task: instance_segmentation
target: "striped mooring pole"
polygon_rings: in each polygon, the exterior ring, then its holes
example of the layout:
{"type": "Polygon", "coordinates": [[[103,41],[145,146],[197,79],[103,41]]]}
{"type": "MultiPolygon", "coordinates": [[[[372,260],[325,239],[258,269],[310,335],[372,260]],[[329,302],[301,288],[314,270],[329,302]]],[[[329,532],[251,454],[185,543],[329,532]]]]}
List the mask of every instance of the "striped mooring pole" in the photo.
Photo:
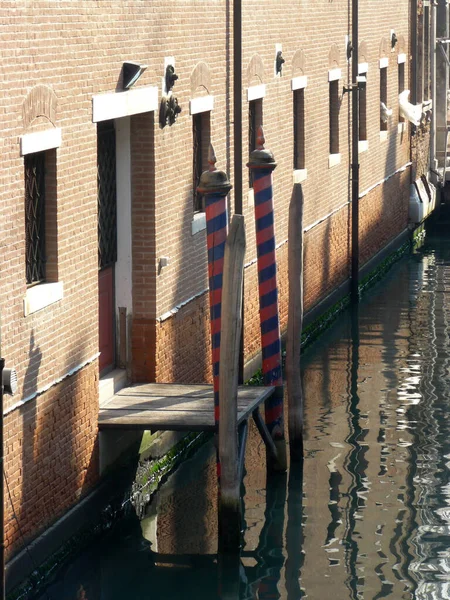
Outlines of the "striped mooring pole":
{"type": "MultiPolygon", "coordinates": [[[[220,353],[221,305],[222,297],[223,267],[225,247],[228,226],[227,203],[226,198],[232,187],[226,174],[215,167],[216,159],[213,147],[210,145],[208,153],[208,160],[209,166],[208,170],[202,173],[197,191],[205,196],[205,203],[207,234],[208,264],[210,311],[210,319],[212,350],[213,381],[214,399],[214,410],[216,428],[219,422],[219,375],[220,353]]],[[[220,479],[220,465],[218,461],[218,475],[220,479]]]]}
{"type": "Polygon", "coordinates": [[[251,152],[248,166],[253,172],[253,183],[258,272],[260,319],[262,355],[262,365],[264,385],[277,387],[274,393],[265,404],[265,419],[267,427],[276,445],[279,456],[277,469],[284,469],[286,465],[286,454],[284,434],[283,395],[283,385],[281,351],[281,343],[278,302],[277,273],[274,225],[272,174],[277,165],[272,152],[264,147],[265,140],[262,126],[257,132],[257,148],[251,152]]]}

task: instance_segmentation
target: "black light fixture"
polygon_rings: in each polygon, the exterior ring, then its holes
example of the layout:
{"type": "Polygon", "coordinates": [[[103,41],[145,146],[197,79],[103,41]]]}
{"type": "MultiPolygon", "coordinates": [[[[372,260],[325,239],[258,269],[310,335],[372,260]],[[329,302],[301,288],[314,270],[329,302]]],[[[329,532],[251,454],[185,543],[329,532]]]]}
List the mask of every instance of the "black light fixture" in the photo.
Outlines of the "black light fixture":
{"type": "Polygon", "coordinates": [[[178,79],[178,75],[176,75],[174,66],[170,64],[166,67],[165,79],[166,89],[166,93],[167,95],[174,85],[175,81],[178,79]]]}
{"type": "Polygon", "coordinates": [[[391,48],[394,49],[396,44],[397,44],[398,40],[397,36],[396,35],[395,31],[392,31],[391,38],[391,48]]]}
{"type": "Polygon", "coordinates": [[[163,128],[167,125],[172,126],[176,121],[178,116],[182,111],[182,109],[178,102],[177,98],[172,95],[168,96],[163,96],[161,100],[159,116],[159,123],[161,128],[163,128]]]}
{"type": "Polygon", "coordinates": [[[146,69],[148,66],[134,61],[128,61],[123,63],[122,73],[123,79],[122,87],[126,90],[131,88],[137,81],[146,69]]]}
{"type": "Polygon", "coordinates": [[[279,50],[276,55],[276,74],[282,74],[282,66],[285,62],[285,60],[282,56],[282,52],[283,51],[279,50]]]}
{"type": "Polygon", "coordinates": [[[346,49],[346,53],[347,61],[349,61],[352,55],[353,51],[353,46],[350,40],[348,40],[346,49]]]}

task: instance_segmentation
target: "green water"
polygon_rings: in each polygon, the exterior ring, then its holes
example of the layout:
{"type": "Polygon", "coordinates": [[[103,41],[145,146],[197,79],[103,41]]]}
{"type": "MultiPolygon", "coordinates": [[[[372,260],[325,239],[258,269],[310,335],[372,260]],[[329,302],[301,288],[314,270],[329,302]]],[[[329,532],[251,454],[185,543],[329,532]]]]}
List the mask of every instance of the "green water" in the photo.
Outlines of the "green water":
{"type": "Polygon", "coordinates": [[[204,447],[172,476],[153,503],[138,517],[130,505],[127,518],[116,524],[105,538],[64,568],[40,600],[255,599],[299,599],[450,599],[450,239],[434,237],[418,252],[401,260],[363,300],[357,311],[347,311],[305,354],[302,365],[305,402],[305,458],[303,468],[294,465],[286,474],[266,479],[265,450],[255,429],[250,430],[246,459],[244,548],[240,559],[226,564],[216,555],[217,541],[215,462],[213,446],[204,447]]]}

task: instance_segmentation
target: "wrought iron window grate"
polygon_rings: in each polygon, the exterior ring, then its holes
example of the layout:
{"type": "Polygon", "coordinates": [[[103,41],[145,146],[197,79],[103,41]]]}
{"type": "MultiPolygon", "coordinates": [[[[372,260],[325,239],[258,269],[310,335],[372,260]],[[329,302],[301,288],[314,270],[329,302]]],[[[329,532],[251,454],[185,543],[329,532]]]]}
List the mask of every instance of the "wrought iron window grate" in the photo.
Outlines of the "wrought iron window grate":
{"type": "Polygon", "coordinates": [[[27,155],[24,162],[25,166],[25,219],[26,241],[26,281],[28,285],[39,283],[45,280],[45,267],[46,259],[45,236],[45,152],[38,153],[27,155]]]}
{"type": "Polygon", "coordinates": [[[200,113],[193,115],[193,206],[194,212],[199,212],[204,211],[203,201],[203,197],[197,190],[203,169],[203,163],[202,156],[203,158],[202,113],[200,113]]]}
{"type": "Polygon", "coordinates": [[[117,261],[117,202],[116,179],[116,145],[114,124],[113,120],[98,123],[97,136],[98,136],[97,145],[98,215],[98,260],[99,270],[109,267],[117,261]]]}

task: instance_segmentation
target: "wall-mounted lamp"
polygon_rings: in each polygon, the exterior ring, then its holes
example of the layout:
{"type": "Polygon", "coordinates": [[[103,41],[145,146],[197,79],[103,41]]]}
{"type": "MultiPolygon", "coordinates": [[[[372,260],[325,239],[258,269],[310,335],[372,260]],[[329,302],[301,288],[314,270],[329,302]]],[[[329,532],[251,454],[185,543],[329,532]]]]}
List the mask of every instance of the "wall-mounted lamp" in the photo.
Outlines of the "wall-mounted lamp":
{"type": "Polygon", "coordinates": [[[179,78],[178,77],[175,72],[175,69],[173,65],[169,64],[166,68],[165,78],[166,90],[167,95],[174,85],[175,81],[179,78]]]}
{"type": "Polygon", "coordinates": [[[147,68],[147,65],[132,61],[128,61],[123,63],[122,71],[123,79],[123,89],[127,90],[131,88],[137,81],[143,73],[147,68]]]}
{"type": "Polygon", "coordinates": [[[174,124],[179,114],[181,113],[182,109],[179,105],[177,98],[172,95],[168,96],[163,96],[161,100],[159,116],[159,123],[161,128],[164,128],[167,124],[170,126],[174,124]]]}
{"type": "Polygon", "coordinates": [[[346,49],[346,53],[347,61],[349,61],[352,55],[353,50],[353,46],[350,40],[347,41],[346,49]]]}
{"type": "Polygon", "coordinates": [[[4,389],[4,392],[10,395],[14,395],[16,393],[18,385],[17,380],[17,374],[15,368],[4,368],[2,372],[2,385],[4,389]]]}
{"type": "Polygon", "coordinates": [[[397,44],[398,40],[397,36],[396,35],[395,31],[391,31],[391,48],[394,49],[396,44],[397,44]]]}
{"type": "Polygon", "coordinates": [[[282,52],[283,51],[279,50],[276,55],[276,74],[279,75],[277,74],[281,75],[282,73],[282,66],[285,62],[285,60],[282,56],[282,52]]]}

